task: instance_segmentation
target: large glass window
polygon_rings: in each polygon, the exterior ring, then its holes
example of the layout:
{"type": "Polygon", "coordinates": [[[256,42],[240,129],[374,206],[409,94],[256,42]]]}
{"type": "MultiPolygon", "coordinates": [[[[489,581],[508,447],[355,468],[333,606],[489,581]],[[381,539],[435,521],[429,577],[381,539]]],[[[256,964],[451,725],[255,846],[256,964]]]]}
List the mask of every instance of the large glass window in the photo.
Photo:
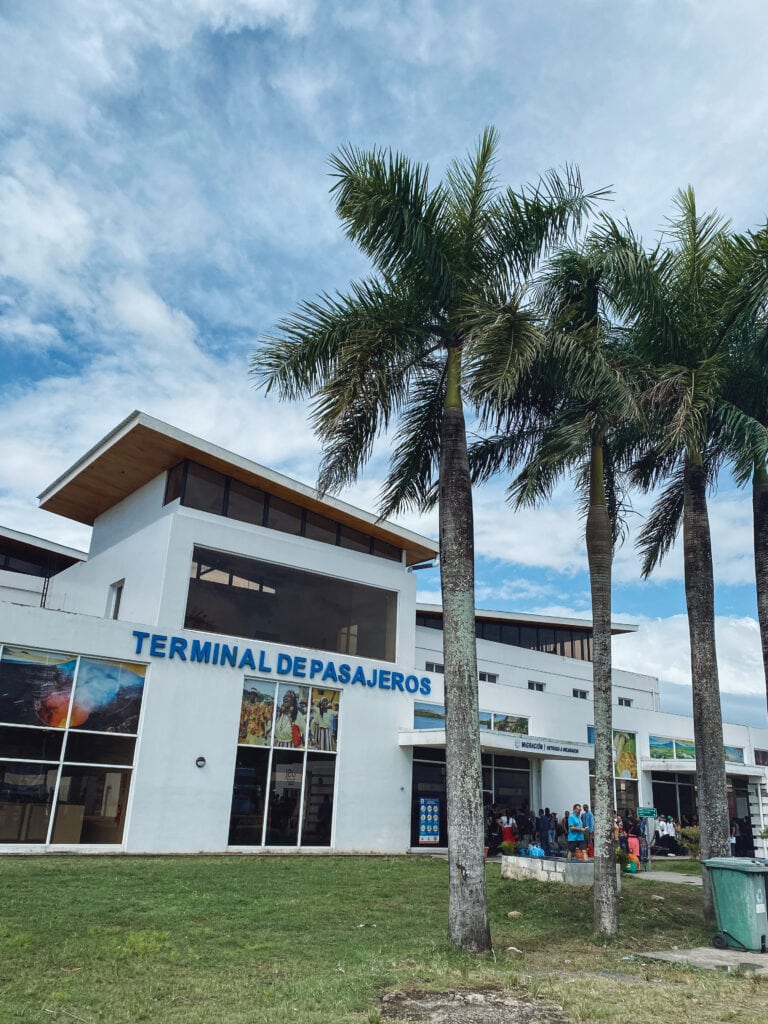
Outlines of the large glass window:
{"type": "Polygon", "coordinates": [[[340,700],[340,692],[335,690],[247,678],[244,683],[228,843],[234,846],[329,846],[331,842],[340,700]]]}
{"type": "Polygon", "coordinates": [[[696,786],[694,774],[655,772],[651,772],[653,803],[660,816],[672,816],[684,826],[697,823],[696,798],[696,786]]]}
{"type": "Polygon", "coordinates": [[[393,592],[270,563],[196,547],[194,551],[185,620],[185,628],[196,629],[389,661],[395,661],[397,595],[393,592]]]}
{"type": "Polygon", "coordinates": [[[263,525],[264,517],[265,494],[257,488],[249,486],[237,480],[231,480],[230,484],[228,508],[228,517],[259,526],[263,525]]]}
{"type": "MultiPolygon", "coordinates": [[[[483,618],[478,618],[475,625],[477,638],[486,640],[581,660],[592,660],[592,635],[590,629],[577,629],[510,623],[483,618]]],[[[440,613],[417,612],[416,626],[443,630],[443,618],[440,613]]]]}
{"type": "Polygon", "coordinates": [[[203,511],[221,515],[224,511],[227,479],[224,475],[206,467],[192,463],[188,463],[183,501],[185,505],[203,511]]]}
{"type": "MultiPolygon", "coordinates": [[[[523,735],[528,735],[529,720],[523,717],[480,710],[478,715],[480,729],[523,735]]],[[[445,729],[445,709],[444,705],[415,701],[414,706],[413,728],[418,730],[445,729]]]]}
{"type": "Polygon", "coordinates": [[[140,665],[6,646],[0,658],[0,843],[116,844],[121,843],[146,669],[140,665]]]}

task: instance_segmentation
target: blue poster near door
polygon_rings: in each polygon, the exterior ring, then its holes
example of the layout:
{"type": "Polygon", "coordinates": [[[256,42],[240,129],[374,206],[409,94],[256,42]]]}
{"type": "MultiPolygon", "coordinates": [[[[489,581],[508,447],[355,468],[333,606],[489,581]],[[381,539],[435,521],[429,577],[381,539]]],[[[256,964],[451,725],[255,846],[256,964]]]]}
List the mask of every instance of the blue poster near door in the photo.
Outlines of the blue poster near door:
{"type": "Polygon", "coordinates": [[[422,798],[419,801],[419,844],[439,844],[440,837],[439,810],[439,798],[422,798]]]}

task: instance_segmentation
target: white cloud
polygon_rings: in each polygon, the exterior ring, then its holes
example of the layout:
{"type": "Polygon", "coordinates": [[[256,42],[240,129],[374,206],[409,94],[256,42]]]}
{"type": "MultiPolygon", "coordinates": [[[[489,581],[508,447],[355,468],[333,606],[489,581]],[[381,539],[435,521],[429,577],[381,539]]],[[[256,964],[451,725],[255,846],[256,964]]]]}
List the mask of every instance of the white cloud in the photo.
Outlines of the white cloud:
{"type": "MultiPolygon", "coordinates": [[[[614,662],[617,667],[650,674],[671,683],[691,685],[690,648],[687,616],[678,615],[667,618],[639,618],[639,632],[618,637],[614,641],[614,662]]],[[[756,694],[766,692],[757,621],[748,617],[716,616],[716,631],[720,685],[722,691],[737,694],[756,694]]]]}
{"type": "Polygon", "coordinates": [[[26,313],[17,311],[15,301],[9,296],[0,296],[0,346],[4,345],[10,348],[24,350],[38,353],[45,350],[61,347],[63,343],[59,331],[50,324],[33,320],[26,313]]]}
{"type": "Polygon", "coordinates": [[[85,300],[77,276],[93,245],[93,234],[90,219],[73,190],[60,182],[25,143],[11,147],[5,152],[9,172],[0,176],[0,236],[4,240],[0,250],[0,275],[70,303],[80,304],[85,300]]]}

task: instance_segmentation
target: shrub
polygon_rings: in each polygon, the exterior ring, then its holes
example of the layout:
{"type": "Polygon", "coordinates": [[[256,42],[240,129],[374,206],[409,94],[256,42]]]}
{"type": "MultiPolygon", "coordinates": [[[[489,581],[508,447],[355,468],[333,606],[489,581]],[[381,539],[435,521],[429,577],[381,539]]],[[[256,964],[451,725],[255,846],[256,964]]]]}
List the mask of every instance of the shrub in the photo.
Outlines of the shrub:
{"type": "Polygon", "coordinates": [[[501,843],[501,850],[504,855],[513,856],[518,853],[519,844],[517,842],[509,841],[505,841],[501,843]]]}
{"type": "Polygon", "coordinates": [[[684,845],[688,848],[692,857],[699,858],[701,844],[700,829],[697,825],[681,828],[680,832],[684,845]]]}
{"type": "Polygon", "coordinates": [[[629,862],[629,854],[618,846],[615,849],[616,861],[620,866],[622,874],[629,862]]]}

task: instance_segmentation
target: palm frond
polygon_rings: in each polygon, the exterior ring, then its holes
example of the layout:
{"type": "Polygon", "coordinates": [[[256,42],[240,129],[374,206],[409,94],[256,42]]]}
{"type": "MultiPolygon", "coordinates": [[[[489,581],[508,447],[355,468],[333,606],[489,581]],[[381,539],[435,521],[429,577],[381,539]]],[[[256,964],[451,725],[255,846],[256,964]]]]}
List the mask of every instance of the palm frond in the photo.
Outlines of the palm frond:
{"type": "Polygon", "coordinates": [[[452,292],[453,285],[446,246],[446,230],[445,217],[447,194],[442,185],[430,190],[428,169],[395,152],[378,149],[368,152],[347,145],[331,158],[332,174],[336,180],[331,190],[335,200],[337,212],[345,227],[346,234],[369,256],[382,274],[388,277],[400,274],[419,279],[424,289],[433,291],[436,299],[442,301],[452,292]]]}
{"type": "Polygon", "coordinates": [[[568,408],[556,416],[545,426],[526,464],[510,486],[508,494],[514,507],[536,506],[550,497],[558,481],[576,466],[584,462],[586,452],[589,448],[591,435],[589,422],[568,408]]]}
{"type": "Polygon", "coordinates": [[[474,279],[482,280],[483,271],[491,263],[486,254],[486,236],[489,224],[489,206],[496,189],[496,181],[493,171],[499,139],[498,133],[494,127],[487,127],[481,136],[475,153],[460,161],[456,160],[449,165],[446,175],[448,185],[446,205],[450,215],[451,232],[454,237],[454,246],[461,264],[461,276],[467,281],[474,279]]]}
{"type": "Polygon", "coordinates": [[[714,412],[713,416],[716,439],[723,448],[733,467],[734,478],[741,487],[752,479],[755,463],[764,463],[768,457],[768,429],[756,419],[729,402],[721,402],[714,412]]]}
{"type": "Polygon", "coordinates": [[[523,292],[518,290],[499,305],[477,296],[465,314],[464,321],[469,340],[465,365],[465,374],[469,381],[473,400],[478,404],[502,404],[513,396],[522,377],[532,366],[543,339],[536,312],[532,307],[523,305],[523,292]]]}
{"type": "Polygon", "coordinates": [[[434,484],[439,463],[442,418],[445,399],[445,364],[434,361],[430,372],[420,372],[414,375],[409,392],[409,404],[403,415],[393,443],[393,453],[388,474],[379,498],[379,508],[382,518],[409,508],[425,510],[435,503],[437,492],[434,484]]]}
{"type": "Polygon", "coordinates": [[[561,174],[551,169],[536,185],[524,187],[518,191],[507,189],[496,200],[492,223],[491,238],[496,250],[498,263],[509,265],[520,280],[525,280],[532,272],[540,259],[556,245],[575,235],[588,215],[592,212],[597,204],[608,196],[610,190],[602,189],[589,193],[584,193],[580,172],[575,166],[567,165],[561,174]]]}
{"type": "Polygon", "coordinates": [[[486,482],[493,476],[502,471],[513,472],[533,452],[541,431],[532,429],[527,431],[514,431],[477,439],[471,442],[468,447],[468,453],[472,482],[477,484],[486,482]]]}
{"type": "Polygon", "coordinates": [[[673,546],[679,531],[682,520],[684,505],[684,485],[683,468],[679,467],[656,501],[640,533],[637,544],[642,556],[642,577],[647,578],[656,566],[666,555],[673,546]]]}

